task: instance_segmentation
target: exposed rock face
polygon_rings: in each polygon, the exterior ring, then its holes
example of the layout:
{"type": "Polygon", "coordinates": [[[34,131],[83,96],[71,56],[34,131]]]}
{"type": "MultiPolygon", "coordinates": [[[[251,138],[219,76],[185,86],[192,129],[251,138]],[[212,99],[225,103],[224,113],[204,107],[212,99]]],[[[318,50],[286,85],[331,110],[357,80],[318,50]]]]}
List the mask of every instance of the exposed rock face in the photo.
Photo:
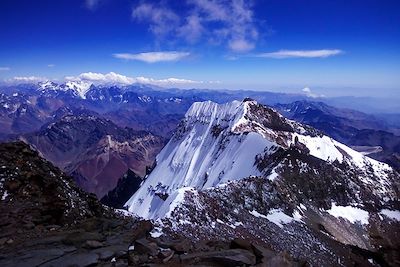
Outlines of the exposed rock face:
{"type": "Polygon", "coordinates": [[[288,251],[293,257],[309,261],[315,265],[357,264],[368,265],[367,259],[387,265],[399,261],[398,240],[400,225],[400,175],[388,165],[369,158],[334,140],[311,127],[286,119],[273,110],[250,100],[221,105],[210,102],[195,103],[188,112],[170,141],[157,157],[157,166],[139,189],[126,204],[130,211],[146,218],[158,219],[159,224],[168,234],[181,233],[194,239],[220,238],[228,240],[240,236],[269,243],[275,251],[288,251]],[[389,228],[392,236],[386,235],[389,228]]]}
{"type": "Polygon", "coordinates": [[[39,157],[37,152],[31,150],[29,146],[21,142],[15,143],[0,144],[0,189],[1,201],[0,209],[2,216],[2,230],[11,229],[15,229],[15,224],[22,225],[27,225],[28,228],[37,224],[45,225],[58,224],[56,225],[72,224],[89,217],[99,216],[100,217],[104,215],[106,211],[97,201],[94,195],[89,195],[77,187],[71,179],[50,163],[39,157]]]}
{"type": "Polygon", "coordinates": [[[79,185],[87,191],[95,193],[100,198],[116,186],[119,179],[122,176],[129,170],[134,170],[139,176],[144,176],[147,166],[152,166],[156,155],[164,145],[164,139],[147,132],[137,132],[127,128],[121,128],[110,121],[103,119],[91,114],[82,113],[78,115],[67,115],[63,117],[58,121],[45,126],[38,132],[34,134],[25,135],[24,140],[35,147],[45,158],[75,177],[79,185]]]}
{"type": "Polygon", "coordinates": [[[140,185],[143,181],[143,178],[139,176],[129,169],[118,182],[117,186],[112,190],[107,193],[101,200],[102,203],[108,206],[116,208],[123,208],[123,206],[130,197],[139,189],[140,185]]]}

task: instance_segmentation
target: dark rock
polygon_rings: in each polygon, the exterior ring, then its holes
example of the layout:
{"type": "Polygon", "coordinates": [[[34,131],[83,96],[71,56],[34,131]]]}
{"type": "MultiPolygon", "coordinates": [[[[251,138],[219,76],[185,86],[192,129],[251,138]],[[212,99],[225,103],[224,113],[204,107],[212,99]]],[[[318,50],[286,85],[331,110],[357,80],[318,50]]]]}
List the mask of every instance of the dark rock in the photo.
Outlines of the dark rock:
{"type": "Polygon", "coordinates": [[[104,246],[104,244],[96,240],[88,240],[84,243],[83,247],[91,249],[99,248],[104,246]]]}
{"type": "Polygon", "coordinates": [[[97,255],[98,255],[100,260],[108,260],[112,258],[115,254],[115,253],[107,248],[105,249],[100,251],[96,251],[97,255]]]}
{"type": "Polygon", "coordinates": [[[123,206],[135,192],[139,189],[140,185],[143,180],[143,178],[138,175],[134,172],[128,168],[128,171],[119,179],[115,188],[110,191],[104,196],[99,200],[104,204],[108,206],[120,209],[124,207],[123,206]]]}
{"type": "Polygon", "coordinates": [[[64,244],[68,244],[79,245],[87,241],[88,240],[102,241],[105,239],[104,238],[101,234],[92,232],[76,232],[68,235],[67,235],[63,241],[64,244]]]}
{"type": "Polygon", "coordinates": [[[160,257],[164,263],[168,262],[174,255],[174,251],[170,249],[161,249],[158,255],[159,259],[160,257]]]}
{"type": "Polygon", "coordinates": [[[113,257],[115,257],[124,256],[127,252],[126,246],[122,245],[114,245],[110,246],[107,246],[100,248],[92,250],[90,251],[99,255],[99,259],[103,260],[106,259],[110,259],[113,257]]]}
{"type": "Polygon", "coordinates": [[[153,226],[151,222],[147,220],[145,220],[137,222],[131,232],[132,232],[132,237],[134,240],[146,237],[148,234],[153,228],[153,226]]]}
{"type": "MultiPolygon", "coordinates": [[[[73,247],[59,247],[61,248],[56,248],[34,249],[24,248],[24,250],[19,252],[17,257],[5,257],[3,260],[0,256],[0,266],[5,267],[16,267],[14,266],[22,267],[41,266],[46,263],[57,259],[66,255],[68,255],[77,249],[73,247]]],[[[61,265],[56,267],[66,266],[65,265],[61,265]]],[[[47,265],[50,266],[57,266],[55,265],[47,265]]]]}
{"type": "Polygon", "coordinates": [[[177,252],[180,253],[186,252],[192,249],[193,246],[192,245],[191,241],[188,239],[180,239],[175,241],[171,244],[171,248],[177,252]]]}
{"type": "Polygon", "coordinates": [[[252,265],[256,264],[256,258],[254,254],[247,250],[239,249],[231,249],[227,250],[207,252],[203,252],[188,254],[181,255],[182,263],[189,264],[195,262],[203,262],[201,261],[210,262],[214,262],[222,265],[223,266],[233,266],[252,265]]]}
{"type": "Polygon", "coordinates": [[[281,254],[277,255],[266,261],[265,260],[266,266],[287,267],[293,267],[298,266],[298,264],[292,260],[288,254],[286,253],[279,253],[281,254]]]}
{"type": "Polygon", "coordinates": [[[257,257],[261,261],[265,262],[265,260],[269,259],[275,256],[276,254],[275,252],[269,249],[256,244],[252,244],[251,246],[254,252],[254,253],[257,257]]]}
{"type": "Polygon", "coordinates": [[[245,249],[251,251],[252,251],[252,245],[249,240],[241,239],[242,238],[237,238],[233,240],[232,239],[230,246],[230,248],[234,249],[236,248],[245,249]]]}
{"type": "Polygon", "coordinates": [[[158,248],[157,244],[146,239],[142,238],[143,239],[136,240],[134,244],[134,250],[136,253],[143,254],[147,254],[152,256],[156,256],[158,253],[158,248]]]}
{"type": "Polygon", "coordinates": [[[0,238],[0,246],[4,245],[8,239],[4,237],[5,238],[0,238]]]}
{"type": "Polygon", "coordinates": [[[117,267],[128,267],[128,261],[126,260],[118,260],[116,261],[114,266],[117,267]]]}
{"type": "Polygon", "coordinates": [[[69,254],[52,261],[46,263],[40,266],[43,267],[64,267],[76,266],[83,267],[92,266],[98,263],[99,257],[97,254],[91,252],[87,253],[77,253],[69,254]]]}
{"type": "Polygon", "coordinates": [[[2,214],[2,222],[0,228],[0,232],[5,233],[11,229],[14,233],[19,230],[21,237],[27,231],[31,232],[34,228],[38,228],[34,231],[41,231],[56,228],[54,225],[62,226],[75,224],[91,217],[110,217],[115,216],[113,212],[105,209],[97,200],[93,195],[88,195],[76,186],[70,177],[66,175],[47,161],[41,158],[38,153],[34,151],[27,145],[21,142],[16,142],[12,143],[4,143],[0,144],[0,176],[3,186],[1,190],[7,190],[8,196],[13,201],[0,201],[0,214],[2,214]]]}

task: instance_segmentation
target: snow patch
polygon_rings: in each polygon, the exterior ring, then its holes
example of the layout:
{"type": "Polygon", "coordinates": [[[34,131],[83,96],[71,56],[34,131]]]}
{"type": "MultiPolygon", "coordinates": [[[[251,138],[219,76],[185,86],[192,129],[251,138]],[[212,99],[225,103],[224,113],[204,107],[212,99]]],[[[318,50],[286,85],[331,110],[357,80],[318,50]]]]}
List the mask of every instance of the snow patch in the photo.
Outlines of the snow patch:
{"type": "Polygon", "coordinates": [[[255,210],[250,211],[249,213],[254,216],[258,218],[261,218],[266,219],[270,221],[275,224],[281,228],[283,228],[284,224],[288,224],[294,221],[298,221],[298,219],[296,218],[291,217],[285,214],[282,210],[278,209],[273,209],[268,212],[268,215],[265,215],[260,213],[255,210]]]}
{"type": "Polygon", "coordinates": [[[8,193],[7,191],[4,191],[3,195],[1,199],[3,201],[7,198],[9,194],[8,193]]]}
{"type": "Polygon", "coordinates": [[[331,215],[335,217],[340,217],[348,220],[352,223],[359,222],[362,224],[368,224],[369,214],[367,211],[362,210],[362,209],[350,206],[337,206],[334,202],[331,209],[327,210],[327,212],[331,215]]]}
{"type": "Polygon", "coordinates": [[[163,236],[162,228],[160,227],[156,227],[150,232],[150,236],[154,238],[157,238],[161,236],[162,234],[163,236]]]}
{"type": "Polygon", "coordinates": [[[395,220],[400,221],[400,211],[396,210],[382,209],[380,212],[380,214],[385,216],[393,220],[395,220]]]}
{"type": "Polygon", "coordinates": [[[284,224],[288,224],[294,221],[296,219],[285,214],[282,210],[277,209],[273,209],[271,210],[270,210],[267,216],[267,219],[277,225],[282,229],[284,224]]]}

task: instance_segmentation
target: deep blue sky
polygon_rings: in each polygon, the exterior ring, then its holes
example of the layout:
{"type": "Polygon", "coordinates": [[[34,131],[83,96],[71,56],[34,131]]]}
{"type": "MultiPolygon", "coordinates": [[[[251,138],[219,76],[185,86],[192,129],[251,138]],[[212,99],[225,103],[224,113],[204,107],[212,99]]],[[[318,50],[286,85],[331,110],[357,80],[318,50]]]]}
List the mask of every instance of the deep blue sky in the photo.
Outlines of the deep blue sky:
{"type": "Polygon", "coordinates": [[[16,76],[35,76],[61,80],[66,76],[75,76],[85,72],[109,73],[113,72],[132,77],[143,76],[156,79],[174,78],[189,79],[206,83],[183,85],[189,87],[200,87],[300,92],[301,88],[308,87],[316,94],[335,95],[365,95],[400,96],[400,1],[370,0],[351,1],[347,0],[328,1],[312,0],[254,0],[250,5],[248,1],[232,0],[193,0],[181,1],[163,0],[159,1],[109,0],[0,0],[0,80],[10,80],[16,76]],[[187,53],[175,61],[147,62],[117,58],[113,54],[128,53],[135,57],[138,53],[167,52],[187,53]],[[194,17],[201,21],[201,31],[187,21],[194,17]],[[223,8],[206,10],[208,2],[223,8]],[[232,12],[235,5],[241,9],[236,13],[232,12]],[[281,50],[290,50],[281,54],[273,54],[281,50]],[[242,20],[237,16],[244,14],[248,16],[242,20]],[[327,53],[331,56],[321,57],[320,53],[327,53]],[[287,53],[298,55],[287,58],[287,53]],[[224,10],[226,14],[220,14],[218,10],[224,10]],[[219,83],[207,83],[207,81],[219,81],[219,83]],[[231,43],[240,40],[237,46],[231,43]]]}

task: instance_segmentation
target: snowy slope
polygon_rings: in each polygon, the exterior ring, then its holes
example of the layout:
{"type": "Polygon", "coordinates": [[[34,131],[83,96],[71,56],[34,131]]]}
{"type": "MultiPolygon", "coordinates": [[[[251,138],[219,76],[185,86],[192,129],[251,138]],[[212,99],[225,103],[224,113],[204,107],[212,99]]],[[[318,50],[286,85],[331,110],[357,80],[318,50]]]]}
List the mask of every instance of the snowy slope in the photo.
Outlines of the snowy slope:
{"type": "Polygon", "coordinates": [[[46,81],[44,82],[40,82],[37,89],[43,93],[50,91],[56,92],[57,91],[62,91],[64,92],[68,91],[72,91],[77,97],[84,99],[86,99],[86,94],[90,89],[92,85],[92,83],[83,81],[69,81],[63,84],[58,84],[51,81],[46,81]]]}
{"type": "Polygon", "coordinates": [[[372,170],[372,174],[362,176],[366,185],[374,186],[377,176],[381,185],[375,191],[380,194],[389,193],[391,184],[388,180],[388,172],[392,171],[389,166],[371,159],[326,136],[312,128],[284,118],[272,109],[258,104],[254,101],[236,101],[225,104],[217,104],[209,101],[200,103],[194,103],[185,115],[174,136],[157,157],[157,166],[141,187],[126,204],[130,212],[135,213],[145,218],[155,219],[164,217],[169,215],[172,207],[176,206],[183,201],[182,195],[186,190],[199,191],[251,176],[269,176],[273,180],[280,175],[267,167],[261,167],[256,160],[261,157],[267,157],[279,149],[288,149],[294,146],[304,146],[310,155],[329,163],[338,162],[360,169],[362,173],[367,173],[367,169],[372,170]]]}
{"type": "Polygon", "coordinates": [[[241,102],[235,101],[229,104],[221,105],[210,102],[194,103],[185,116],[185,120],[172,139],[157,157],[157,166],[153,171],[139,191],[126,204],[130,206],[129,210],[136,212],[140,216],[148,218],[156,218],[165,216],[164,208],[160,210],[160,204],[164,202],[158,195],[171,195],[170,199],[176,197],[174,193],[178,188],[191,187],[198,189],[207,188],[252,175],[262,175],[254,164],[255,157],[274,144],[256,133],[230,135],[225,133],[230,133],[243,118],[245,107],[241,102]],[[226,129],[221,133],[216,137],[217,129],[226,129]]]}

